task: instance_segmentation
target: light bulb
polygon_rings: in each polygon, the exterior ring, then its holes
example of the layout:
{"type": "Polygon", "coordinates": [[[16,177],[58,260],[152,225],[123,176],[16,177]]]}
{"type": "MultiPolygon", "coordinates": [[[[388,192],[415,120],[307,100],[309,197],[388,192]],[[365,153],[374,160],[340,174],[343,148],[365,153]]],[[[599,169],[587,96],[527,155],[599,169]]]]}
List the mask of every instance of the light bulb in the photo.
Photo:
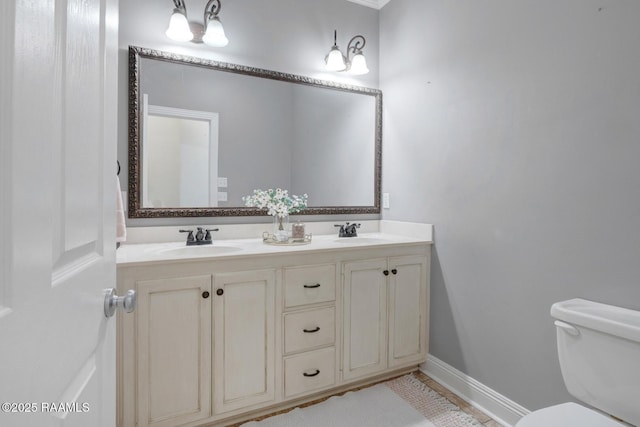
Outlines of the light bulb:
{"type": "Polygon", "coordinates": [[[351,66],[349,72],[355,75],[363,75],[369,73],[369,69],[368,69],[364,55],[360,51],[352,58],[351,62],[351,66]]]}
{"type": "Polygon", "coordinates": [[[326,66],[326,70],[331,71],[344,71],[346,68],[345,59],[343,55],[337,46],[338,45],[334,45],[329,53],[325,58],[326,66]]]}
{"type": "Polygon", "coordinates": [[[206,31],[202,38],[203,42],[208,45],[214,47],[223,47],[227,45],[229,41],[225,34],[223,27],[220,21],[217,16],[207,22],[206,31]]]}
{"type": "Polygon", "coordinates": [[[193,39],[193,35],[189,27],[189,24],[186,17],[184,13],[178,9],[174,9],[174,11],[170,19],[169,26],[165,34],[171,39],[177,41],[189,41],[193,39]]]}

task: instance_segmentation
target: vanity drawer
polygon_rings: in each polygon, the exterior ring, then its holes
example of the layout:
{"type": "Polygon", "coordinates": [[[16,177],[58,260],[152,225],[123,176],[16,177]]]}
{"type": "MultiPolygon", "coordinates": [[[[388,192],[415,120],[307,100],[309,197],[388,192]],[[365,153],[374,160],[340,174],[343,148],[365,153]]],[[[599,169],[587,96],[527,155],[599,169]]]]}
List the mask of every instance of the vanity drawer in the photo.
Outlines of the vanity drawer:
{"type": "Polygon", "coordinates": [[[285,314],[284,319],[285,353],[289,353],[303,350],[307,350],[326,345],[334,344],[335,340],[335,307],[328,307],[330,308],[318,309],[309,311],[292,313],[285,314]]]}
{"type": "Polygon", "coordinates": [[[285,396],[289,397],[306,393],[321,389],[335,384],[335,348],[332,347],[285,358],[284,363],[285,389],[285,396]]]}
{"type": "Polygon", "coordinates": [[[334,264],[326,265],[290,268],[286,268],[284,272],[285,296],[285,307],[291,307],[333,301],[335,300],[336,291],[335,276],[336,268],[334,264]]]}

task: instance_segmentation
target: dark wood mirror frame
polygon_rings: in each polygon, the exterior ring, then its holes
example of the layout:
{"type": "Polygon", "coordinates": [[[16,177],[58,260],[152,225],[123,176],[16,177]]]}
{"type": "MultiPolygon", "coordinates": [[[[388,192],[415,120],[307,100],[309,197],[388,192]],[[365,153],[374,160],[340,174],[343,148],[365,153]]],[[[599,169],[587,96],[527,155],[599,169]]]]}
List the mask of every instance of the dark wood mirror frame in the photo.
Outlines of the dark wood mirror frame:
{"type": "Polygon", "coordinates": [[[129,46],[129,123],[128,136],[129,140],[128,161],[128,218],[167,218],[186,217],[251,216],[265,215],[265,211],[256,208],[240,207],[168,208],[148,208],[142,206],[142,187],[141,183],[142,159],[140,107],[141,103],[140,83],[141,75],[141,59],[146,58],[207,68],[215,70],[299,84],[372,96],[375,100],[375,138],[371,143],[375,144],[374,175],[374,204],[370,206],[312,206],[297,214],[310,215],[375,214],[380,214],[382,137],[382,94],[380,90],[320,80],[307,77],[268,70],[180,55],[146,48],[129,46]]]}

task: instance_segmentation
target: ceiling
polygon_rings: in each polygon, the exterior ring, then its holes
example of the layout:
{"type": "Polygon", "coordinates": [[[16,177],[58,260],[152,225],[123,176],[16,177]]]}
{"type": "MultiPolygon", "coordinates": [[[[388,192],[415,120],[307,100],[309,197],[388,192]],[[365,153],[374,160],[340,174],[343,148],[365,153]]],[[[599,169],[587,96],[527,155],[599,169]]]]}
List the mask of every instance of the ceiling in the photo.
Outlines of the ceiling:
{"type": "Polygon", "coordinates": [[[348,0],[348,1],[362,5],[376,9],[380,9],[390,1],[391,0],[348,0]]]}

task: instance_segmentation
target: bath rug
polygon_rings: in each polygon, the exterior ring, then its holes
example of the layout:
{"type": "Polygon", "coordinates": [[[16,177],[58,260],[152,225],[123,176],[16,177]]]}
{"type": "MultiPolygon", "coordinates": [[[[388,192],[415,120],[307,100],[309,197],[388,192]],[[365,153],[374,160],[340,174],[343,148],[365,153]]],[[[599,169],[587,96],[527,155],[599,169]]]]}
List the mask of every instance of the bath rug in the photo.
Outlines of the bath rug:
{"type": "Polygon", "coordinates": [[[411,374],[389,381],[334,397],[314,405],[294,409],[286,413],[267,418],[261,421],[254,421],[243,424],[242,427],[411,427],[481,427],[482,424],[421,382],[411,374]]]}

